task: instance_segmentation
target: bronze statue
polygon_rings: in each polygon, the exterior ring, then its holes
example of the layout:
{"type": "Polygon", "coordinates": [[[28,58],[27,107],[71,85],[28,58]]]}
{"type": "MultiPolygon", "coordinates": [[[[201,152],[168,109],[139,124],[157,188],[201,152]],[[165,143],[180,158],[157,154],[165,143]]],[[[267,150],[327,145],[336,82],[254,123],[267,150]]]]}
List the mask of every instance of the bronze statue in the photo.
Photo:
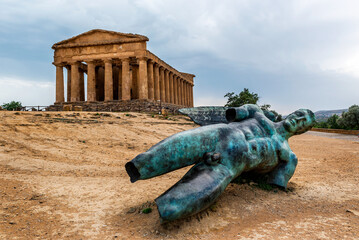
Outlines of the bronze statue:
{"type": "MultiPolygon", "coordinates": [[[[225,116],[227,123],[221,123],[204,126],[178,133],[165,139],[152,147],[146,152],[142,153],[137,156],[125,166],[132,182],[155,177],[186,166],[196,164],[185,174],[182,179],[155,200],[161,219],[166,222],[194,214],[210,206],[226,188],[228,184],[242,173],[247,172],[266,175],[269,183],[285,188],[289,180],[294,173],[297,163],[297,158],[288,145],[288,138],[294,135],[304,133],[313,126],[315,119],[313,112],[306,109],[300,109],[291,114],[283,121],[276,123],[269,119],[257,105],[248,104],[238,108],[230,108],[225,111],[225,116]]],[[[187,109],[187,113],[192,111],[187,109]]]]}

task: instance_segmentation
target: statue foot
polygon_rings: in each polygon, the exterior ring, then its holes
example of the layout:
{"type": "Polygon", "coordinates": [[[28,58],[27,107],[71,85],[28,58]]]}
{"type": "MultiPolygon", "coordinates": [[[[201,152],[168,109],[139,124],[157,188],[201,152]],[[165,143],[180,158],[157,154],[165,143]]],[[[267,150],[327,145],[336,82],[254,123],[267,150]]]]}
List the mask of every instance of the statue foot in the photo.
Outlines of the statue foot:
{"type": "Polygon", "coordinates": [[[138,170],[134,164],[133,162],[128,162],[125,164],[125,168],[127,173],[130,177],[131,184],[132,183],[133,183],[140,179],[140,175],[141,176],[138,170]]]}
{"type": "Polygon", "coordinates": [[[166,222],[192,215],[201,211],[213,204],[231,181],[233,177],[227,167],[221,164],[215,165],[208,165],[203,162],[197,164],[189,170],[182,179],[155,200],[162,222],[166,222]]]}

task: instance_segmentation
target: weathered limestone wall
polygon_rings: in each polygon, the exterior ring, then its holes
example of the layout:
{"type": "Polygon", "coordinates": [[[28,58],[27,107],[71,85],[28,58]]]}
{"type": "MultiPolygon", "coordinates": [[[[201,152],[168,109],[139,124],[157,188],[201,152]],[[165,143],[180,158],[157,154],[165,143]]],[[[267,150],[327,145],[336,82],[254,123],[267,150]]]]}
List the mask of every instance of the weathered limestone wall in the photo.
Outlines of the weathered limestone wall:
{"type": "Polygon", "coordinates": [[[71,109],[73,110],[78,107],[82,108],[82,111],[90,111],[113,112],[159,112],[163,108],[167,110],[172,113],[177,113],[177,110],[186,106],[181,106],[173,104],[165,103],[160,103],[156,101],[135,99],[137,100],[121,100],[117,101],[97,102],[89,103],[85,102],[67,103],[55,104],[50,106],[45,110],[50,111],[62,111],[66,109],[71,109]]]}
{"type": "Polygon", "coordinates": [[[330,133],[348,134],[353,135],[359,135],[359,130],[350,130],[338,129],[334,129],[318,128],[312,128],[311,131],[325,132],[330,133]]]}

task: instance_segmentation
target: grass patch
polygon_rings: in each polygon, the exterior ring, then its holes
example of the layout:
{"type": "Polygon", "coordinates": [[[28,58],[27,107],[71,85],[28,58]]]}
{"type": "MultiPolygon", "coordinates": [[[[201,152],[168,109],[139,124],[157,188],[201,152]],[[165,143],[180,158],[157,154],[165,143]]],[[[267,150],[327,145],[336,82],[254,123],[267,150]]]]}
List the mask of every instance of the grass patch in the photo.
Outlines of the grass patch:
{"type": "Polygon", "coordinates": [[[150,208],[146,208],[142,210],[142,213],[147,214],[151,213],[152,212],[152,208],[148,207],[150,208]]]}

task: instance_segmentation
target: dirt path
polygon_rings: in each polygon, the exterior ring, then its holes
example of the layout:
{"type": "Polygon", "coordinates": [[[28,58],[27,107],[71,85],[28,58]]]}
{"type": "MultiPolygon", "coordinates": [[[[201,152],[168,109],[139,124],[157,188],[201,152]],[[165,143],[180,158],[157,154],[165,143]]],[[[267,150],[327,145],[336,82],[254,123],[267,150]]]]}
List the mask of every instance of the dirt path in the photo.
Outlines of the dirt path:
{"type": "Polygon", "coordinates": [[[178,132],[197,127],[185,117],[164,119],[146,114],[132,113],[113,113],[107,114],[62,112],[58,113],[30,113],[0,112],[0,239],[176,239],[343,239],[359,239],[359,142],[327,138],[306,134],[291,138],[290,145],[299,158],[299,163],[295,174],[289,184],[289,191],[285,192],[277,189],[266,191],[253,184],[231,184],[213,207],[188,219],[181,220],[161,226],[154,199],[180,179],[188,169],[182,169],[163,176],[131,184],[124,168],[125,163],[164,138],[178,132]],[[140,211],[148,206],[154,210],[146,215],[140,211]]]}

